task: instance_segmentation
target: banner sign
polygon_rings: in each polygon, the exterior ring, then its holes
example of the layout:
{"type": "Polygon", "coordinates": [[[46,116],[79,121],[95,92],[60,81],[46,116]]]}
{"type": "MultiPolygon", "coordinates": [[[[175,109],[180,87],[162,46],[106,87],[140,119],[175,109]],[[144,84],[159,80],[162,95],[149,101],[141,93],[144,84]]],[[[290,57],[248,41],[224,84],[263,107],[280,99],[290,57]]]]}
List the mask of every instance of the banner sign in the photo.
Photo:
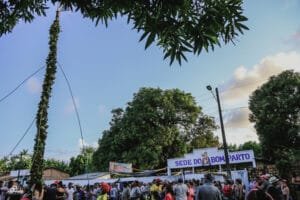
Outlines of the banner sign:
{"type": "MultiPolygon", "coordinates": [[[[168,168],[171,169],[178,168],[197,167],[206,166],[217,165],[221,165],[225,164],[225,159],[224,152],[223,150],[219,150],[216,148],[206,148],[204,149],[197,149],[193,151],[193,153],[186,154],[183,158],[178,158],[168,159],[168,168]]],[[[251,162],[253,165],[253,167],[256,167],[254,154],[252,150],[247,150],[243,151],[229,152],[229,162],[230,164],[239,163],[244,163],[251,162]]]]}
{"type": "Polygon", "coordinates": [[[10,171],[10,176],[12,177],[25,176],[29,176],[30,174],[30,170],[26,169],[22,169],[20,170],[16,170],[10,171]]]}
{"type": "Polygon", "coordinates": [[[110,162],[109,165],[109,171],[111,172],[126,173],[132,173],[132,164],[126,163],[120,163],[114,162],[110,162]]]}

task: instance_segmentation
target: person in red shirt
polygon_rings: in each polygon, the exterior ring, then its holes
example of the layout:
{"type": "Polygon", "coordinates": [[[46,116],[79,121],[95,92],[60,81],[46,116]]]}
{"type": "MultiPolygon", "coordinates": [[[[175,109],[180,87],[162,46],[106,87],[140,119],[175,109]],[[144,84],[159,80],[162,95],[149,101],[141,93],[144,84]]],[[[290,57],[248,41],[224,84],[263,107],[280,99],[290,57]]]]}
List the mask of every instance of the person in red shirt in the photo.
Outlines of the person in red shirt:
{"type": "Polygon", "coordinates": [[[222,191],[224,199],[228,200],[232,200],[233,198],[233,190],[232,181],[230,180],[226,180],[226,181],[223,187],[222,191]]]}
{"type": "Polygon", "coordinates": [[[172,185],[170,184],[169,183],[166,187],[166,194],[164,200],[175,200],[174,195],[173,188],[172,190],[172,185]]]}
{"type": "Polygon", "coordinates": [[[187,185],[188,187],[188,191],[187,200],[194,200],[195,194],[193,182],[189,182],[187,185]]]}

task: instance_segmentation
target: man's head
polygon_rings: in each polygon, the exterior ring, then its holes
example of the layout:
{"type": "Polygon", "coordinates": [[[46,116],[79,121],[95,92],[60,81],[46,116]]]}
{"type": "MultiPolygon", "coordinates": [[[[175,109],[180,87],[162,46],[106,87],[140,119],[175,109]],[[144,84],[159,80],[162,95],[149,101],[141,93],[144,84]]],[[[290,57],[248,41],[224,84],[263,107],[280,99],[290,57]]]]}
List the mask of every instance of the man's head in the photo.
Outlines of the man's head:
{"type": "Polygon", "coordinates": [[[215,179],[214,178],[210,173],[204,175],[205,182],[211,182],[215,179]]]}
{"type": "Polygon", "coordinates": [[[68,187],[70,190],[73,186],[73,183],[69,182],[71,183],[68,183],[68,187]]]}
{"type": "Polygon", "coordinates": [[[183,183],[183,179],[181,178],[179,178],[178,181],[178,183],[183,183]]]}

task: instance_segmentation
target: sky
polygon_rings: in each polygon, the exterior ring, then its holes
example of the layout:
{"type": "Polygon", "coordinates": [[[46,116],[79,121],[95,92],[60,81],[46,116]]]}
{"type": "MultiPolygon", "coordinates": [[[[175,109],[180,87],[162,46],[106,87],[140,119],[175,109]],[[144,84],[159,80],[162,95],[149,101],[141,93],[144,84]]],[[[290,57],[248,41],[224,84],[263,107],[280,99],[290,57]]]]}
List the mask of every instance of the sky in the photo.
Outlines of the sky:
{"type": "MultiPolygon", "coordinates": [[[[82,18],[81,13],[62,12],[60,20],[62,32],[60,33],[58,45],[58,61],[64,70],[70,82],[82,125],[84,144],[96,147],[103,131],[109,128],[109,123],[112,109],[120,107],[124,108],[127,102],[131,101],[134,94],[142,87],[152,87],[166,89],[178,88],[193,95],[204,113],[215,117],[218,125],[219,123],[217,104],[211,93],[205,89],[207,85],[219,88],[225,124],[225,131],[228,144],[240,144],[250,140],[258,141],[253,125],[248,120],[248,96],[270,77],[288,69],[300,71],[300,0],[274,0],[254,1],[246,0],[243,5],[245,15],[250,19],[245,24],[251,29],[243,35],[238,37],[234,44],[228,44],[207,53],[203,52],[200,56],[188,55],[188,61],[181,66],[177,64],[169,66],[169,60],[163,60],[162,50],[154,45],[144,51],[145,42],[139,42],[140,35],[127,24],[125,19],[119,18],[110,22],[107,28],[100,23],[97,27],[91,20],[82,18]]],[[[47,17],[38,17],[31,23],[19,22],[12,32],[0,37],[0,99],[12,90],[27,77],[41,67],[45,66],[45,62],[48,52],[48,31],[56,13],[53,7],[47,11],[47,17]]],[[[50,102],[48,136],[45,154],[47,158],[53,158],[67,161],[70,157],[78,154],[82,144],[75,111],[69,91],[62,73],[59,69],[50,102]]],[[[0,157],[8,155],[35,117],[40,96],[44,70],[42,70],[22,85],[16,92],[0,103],[0,157]]],[[[23,149],[32,151],[36,129],[34,125],[29,131],[13,153],[16,154],[23,149]]],[[[221,133],[218,129],[215,133],[221,139],[221,133]]]]}

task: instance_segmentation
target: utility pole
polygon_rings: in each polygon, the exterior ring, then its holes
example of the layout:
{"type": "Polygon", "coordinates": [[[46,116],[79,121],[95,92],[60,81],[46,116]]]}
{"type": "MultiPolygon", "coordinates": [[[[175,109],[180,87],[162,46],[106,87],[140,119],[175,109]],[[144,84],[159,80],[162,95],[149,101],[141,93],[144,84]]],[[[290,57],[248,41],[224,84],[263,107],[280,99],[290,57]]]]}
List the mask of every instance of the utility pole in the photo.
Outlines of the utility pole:
{"type": "Polygon", "coordinates": [[[229,160],[228,148],[226,138],[224,127],[223,121],[222,112],[220,101],[218,88],[215,88],[216,97],[214,94],[210,85],[209,84],[206,88],[211,92],[217,102],[218,106],[219,115],[221,128],[222,135],[223,145],[225,160],[226,169],[228,177],[231,178],[231,174],[229,160]]]}
{"type": "Polygon", "coordinates": [[[220,101],[219,96],[218,88],[215,88],[216,95],[217,99],[219,115],[221,127],[222,136],[224,152],[225,157],[226,169],[228,175],[231,179],[231,174],[229,161],[228,148],[226,138],[224,127],[222,113],[220,101]]]}

